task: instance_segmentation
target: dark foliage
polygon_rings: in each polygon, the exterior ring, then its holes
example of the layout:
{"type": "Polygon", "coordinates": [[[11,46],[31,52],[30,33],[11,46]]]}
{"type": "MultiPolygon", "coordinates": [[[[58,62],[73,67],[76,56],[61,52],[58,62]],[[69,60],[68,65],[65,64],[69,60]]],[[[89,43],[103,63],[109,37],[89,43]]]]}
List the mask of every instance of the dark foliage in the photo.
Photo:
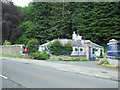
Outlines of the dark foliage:
{"type": "Polygon", "coordinates": [[[24,14],[26,14],[24,22],[21,24],[21,28],[23,31],[22,36],[19,38],[18,43],[26,43],[29,39],[33,38],[37,38],[38,39],[40,44],[46,43],[48,39],[49,40],[60,38],[66,38],[70,39],[73,31],[75,31],[82,36],[83,36],[83,39],[88,39],[98,44],[102,45],[106,45],[109,40],[113,38],[119,40],[120,40],[120,22],[120,14],[119,10],[120,8],[120,2],[76,2],[52,2],[33,2],[35,3],[31,3],[27,8],[25,6],[25,10],[22,9],[23,12],[27,12],[24,14]]]}
{"type": "Polygon", "coordinates": [[[18,27],[21,22],[23,18],[22,19],[23,15],[16,6],[13,6],[15,5],[11,2],[5,2],[7,3],[3,2],[2,3],[2,43],[6,40],[10,41],[13,45],[15,42],[21,34],[22,30],[18,27]]]}

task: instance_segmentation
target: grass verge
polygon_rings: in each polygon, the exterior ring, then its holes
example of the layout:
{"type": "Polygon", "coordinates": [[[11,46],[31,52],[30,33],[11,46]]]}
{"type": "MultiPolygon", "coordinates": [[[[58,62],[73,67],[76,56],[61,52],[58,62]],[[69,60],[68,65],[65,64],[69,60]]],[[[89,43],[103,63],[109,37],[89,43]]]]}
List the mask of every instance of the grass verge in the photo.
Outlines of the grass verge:
{"type": "Polygon", "coordinates": [[[47,60],[58,61],[59,61],[59,58],[50,58],[47,60]]]}
{"type": "Polygon", "coordinates": [[[118,68],[118,66],[116,66],[109,64],[98,64],[97,62],[97,65],[100,65],[105,67],[114,68],[118,68]]]}
{"type": "Polygon", "coordinates": [[[87,59],[80,59],[76,58],[78,59],[73,59],[61,58],[50,58],[47,60],[58,61],[91,61],[87,59]]]}
{"type": "Polygon", "coordinates": [[[101,65],[106,67],[113,68],[118,68],[118,66],[114,66],[109,64],[110,65],[103,65],[105,64],[101,65]]]}
{"type": "Polygon", "coordinates": [[[12,57],[18,58],[22,58],[22,56],[12,55],[4,54],[0,54],[0,56],[12,57]]]}

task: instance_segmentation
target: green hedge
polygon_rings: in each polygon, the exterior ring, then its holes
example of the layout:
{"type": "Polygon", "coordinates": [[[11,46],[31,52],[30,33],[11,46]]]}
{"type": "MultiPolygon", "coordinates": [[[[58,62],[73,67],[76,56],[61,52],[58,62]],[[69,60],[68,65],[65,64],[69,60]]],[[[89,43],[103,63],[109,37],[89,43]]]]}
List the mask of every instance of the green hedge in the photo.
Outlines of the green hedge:
{"type": "Polygon", "coordinates": [[[45,60],[49,59],[50,55],[44,52],[34,52],[36,53],[32,53],[31,55],[33,59],[44,60],[45,60]]]}
{"type": "Polygon", "coordinates": [[[63,44],[58,40],[53,41],[55,42],[50,43],[47,47],[52,55],[70,55],[72,51],[72,45],[69,43],[63,44]]]}
{"type": "Polygon", "coordinates": [[[38,51],[39,45],[39,43],[37,39],[33,39],[29,40],[26,46],[27,48],[28,46],[28,53],[33,53],[37,51],[38,51]]]}

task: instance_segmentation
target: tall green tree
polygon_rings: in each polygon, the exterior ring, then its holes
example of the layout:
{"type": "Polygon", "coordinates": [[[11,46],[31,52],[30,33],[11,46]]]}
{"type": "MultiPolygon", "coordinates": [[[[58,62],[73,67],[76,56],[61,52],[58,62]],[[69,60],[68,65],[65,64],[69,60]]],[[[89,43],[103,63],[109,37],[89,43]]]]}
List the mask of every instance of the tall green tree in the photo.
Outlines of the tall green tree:
{"type": "Polygon", "coordinates": [[[10,41],[13,45],[17,39],[21,36],[22,31],[23,30],[18,27],[21,23],[23,19],[23,13],[17,8],[16,7],[12,2],[2,2],[2,43],[6,40],[10,41]]]}
{"type": "Polygon", "coordinates": [[[24,11],[25,13],[25,18],[23,23],[19,26],[23,29],[22,35],[17,42],[19,43],[23,43],[27,42],[30,38],[35,38],[39,40],[40,44],[42,44],[53,39],[62,38],[66,38],[70,39],[72,35],[72,32],[75,31],[82,36],[83,36],[83,39],[88,39],[98,44],[102,45],[106,45],[106,44],[109,40],[113,38],[118,40],[120,39],[119,35],[120,35],[119,29],[120,31],[119,24],[120,21],[119,16],[120,12],[119,11],[120,6],[120,2],[34,2],[30,4],[29,5],[24,11]]]}

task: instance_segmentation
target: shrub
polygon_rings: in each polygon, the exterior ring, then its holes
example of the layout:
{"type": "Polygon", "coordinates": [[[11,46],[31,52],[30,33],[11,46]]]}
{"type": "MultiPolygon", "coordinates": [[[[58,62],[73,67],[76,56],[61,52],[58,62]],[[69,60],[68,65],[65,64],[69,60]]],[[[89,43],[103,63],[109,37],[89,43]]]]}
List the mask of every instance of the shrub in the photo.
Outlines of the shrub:
{"type": "Polygon", "coordinates": [[[72,51],[72,45],[69,43],[64,44],[64,45],[60,43],[60,41],[59,40],[55,40],[55,41],[51,43],[47,46],[49,50],[51,53],[51,54],[56,55],[70,55],[72,51]]]}
{"type": "Polygon", "coordinates": [[[32,53],[31,55],[33,59],[44,60],[45,60],[49,59],[50,55],[44,52],[34,52],[36,53],[32,53]]]}
{"type": "Polygon", "coordinates": [[[59,40],[55,40],[55,41],[51,43],[48,45],[48,49],[50,50],[51,54],[56,55],[60,55],[62,51],[62,45],[59,40]]]}
{"type": "Polygon", "coordinates": [[[29,53],[32,53],[38,51],[39,45],[39,43],[37,39],[33,39],[29,40],[26,46],[28,47],[29,53]]]}
{"type": "Polygon", "coordinates": [[[72,45],[69,43],[67,43],[65,44],[64,45],[65,49],[63,51],[67,52],[64,54],[66,55],[70,55],[72,51],[72,45]]]}
{"type": "Polygon", "coordinates": [[[11,45],[11,42],[10,42],[6,40],[5,40],[3,45],[11,45]]]}
{"type": "Polygon", "coordinates": [[[108,65],[110,63],[106,60],[102,60],[104,61],[101,61],[100,65],[108,65]]]}

